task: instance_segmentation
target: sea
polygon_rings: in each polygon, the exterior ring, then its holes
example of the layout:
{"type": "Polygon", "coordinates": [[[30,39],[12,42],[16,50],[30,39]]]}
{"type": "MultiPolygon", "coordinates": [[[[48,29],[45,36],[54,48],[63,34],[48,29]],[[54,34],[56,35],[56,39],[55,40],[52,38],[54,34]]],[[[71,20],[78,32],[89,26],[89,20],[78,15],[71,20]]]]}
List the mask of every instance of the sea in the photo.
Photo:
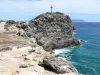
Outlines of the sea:
{"type": "Polygon", "coordinates": [[[66,59],[70,61],[76,68],[79,72],[80,74],[87,75],[100,75],[100,23],[98,22],[73,22],[73,24],[75,27],[76,28],[75,33],[75,37],[76,37],[80,40],[84,40],[83,42],[79,42],[82,44],[80,46],[76,46],[71,48],[66,48],[58,50],[55,50],[55,55],[60,55],[66,57],[66,59]]]}

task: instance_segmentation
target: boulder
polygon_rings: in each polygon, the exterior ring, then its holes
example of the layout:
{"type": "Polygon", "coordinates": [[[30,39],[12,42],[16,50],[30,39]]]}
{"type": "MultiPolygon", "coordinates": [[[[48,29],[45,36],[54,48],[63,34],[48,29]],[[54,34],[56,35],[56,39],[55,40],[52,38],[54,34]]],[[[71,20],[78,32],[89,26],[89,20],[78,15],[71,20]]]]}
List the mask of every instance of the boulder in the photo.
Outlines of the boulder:
{"type": "Polygon", "coordinates": [[[44,56],[43,63],[44,67],[48,67],[53,69],[55,72],[60,73],[75,73],[77,75],[79,74],[77,70],[71,65],[72,64],[68,62],[64,57],[56,56],[46,56],[45,58],[44,56]]]}

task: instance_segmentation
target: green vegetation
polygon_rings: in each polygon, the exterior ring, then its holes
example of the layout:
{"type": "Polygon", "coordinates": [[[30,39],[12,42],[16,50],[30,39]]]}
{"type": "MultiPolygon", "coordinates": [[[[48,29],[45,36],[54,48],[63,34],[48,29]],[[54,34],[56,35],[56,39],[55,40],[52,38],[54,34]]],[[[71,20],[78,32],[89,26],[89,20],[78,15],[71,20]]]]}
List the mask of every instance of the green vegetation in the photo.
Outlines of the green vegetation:
{"type": "Polygon", "coordinates": [[[17,23],[13,20],[9,20],[5,23],[10,24],[14,24],[17,23]]]}

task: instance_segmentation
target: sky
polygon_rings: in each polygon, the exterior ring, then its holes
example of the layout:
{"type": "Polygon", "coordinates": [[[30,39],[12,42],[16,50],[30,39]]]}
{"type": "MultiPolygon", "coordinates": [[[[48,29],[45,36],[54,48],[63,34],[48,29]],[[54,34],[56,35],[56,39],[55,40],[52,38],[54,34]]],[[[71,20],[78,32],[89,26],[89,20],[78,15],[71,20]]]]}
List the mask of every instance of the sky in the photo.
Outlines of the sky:
{"type": "Polygon", "coordinates": [[[53,12],[59,12],[57,11],[61,12],[65,13],[65,14],[70,16],[72,20],[73,19],[82,19],[86,21],[93,22],[100,22],[100,0],[0,0],[0,20],[30,20],[34,18],[38,15],[46,12],[50,12],[50,7],[52,4],[53,8],[53,12]]]}

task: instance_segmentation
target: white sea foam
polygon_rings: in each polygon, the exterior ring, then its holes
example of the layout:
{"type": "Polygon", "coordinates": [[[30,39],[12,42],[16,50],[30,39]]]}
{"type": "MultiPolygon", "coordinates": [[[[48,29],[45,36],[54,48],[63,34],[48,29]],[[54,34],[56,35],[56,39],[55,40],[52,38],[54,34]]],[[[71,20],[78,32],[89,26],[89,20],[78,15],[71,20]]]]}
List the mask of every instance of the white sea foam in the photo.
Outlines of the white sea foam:
{"type": "Polygon", "coordinates": [[[54,55],[59,55],[61,53],[68,53],[72,51],[71,49],[65,48],[63,49],[57,49],[53,51],[54,55]]]}
{"type": "Polygon", "coordinates": [[[79,42],[88,42],[85,40],[79,39],[79,42]]]}
{"type": "Polygon", "coordinates": [[[85,42],[87,42],[86,40],[85,42]]]}
{"type": "Polygon", "coordinates": [[[74,35],[77,33],[73,32],[74,35]]]}

